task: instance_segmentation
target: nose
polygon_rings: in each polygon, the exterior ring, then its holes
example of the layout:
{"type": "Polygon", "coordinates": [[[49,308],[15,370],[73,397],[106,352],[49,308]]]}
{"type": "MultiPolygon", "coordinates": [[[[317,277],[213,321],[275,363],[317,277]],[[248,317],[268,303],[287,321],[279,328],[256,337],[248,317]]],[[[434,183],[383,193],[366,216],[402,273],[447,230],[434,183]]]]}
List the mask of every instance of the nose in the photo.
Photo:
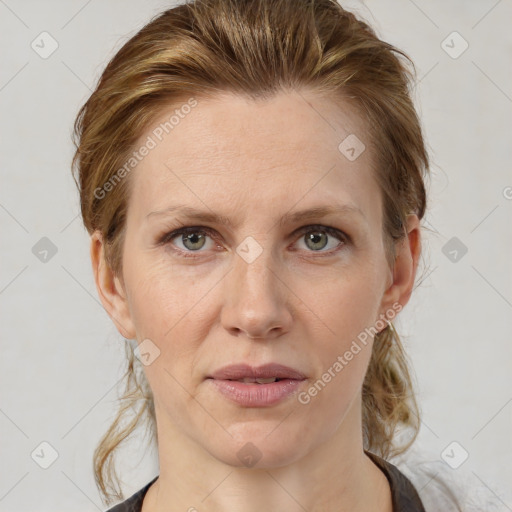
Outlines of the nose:
{"type": "Polygon", "coordinates": [[[249,263],[237,254],[234,255],[233,268],[226,276],[224,286],[225,298],[221,315],[221,322],[224,328],[232,335],[237,336],[244,335],[248,338],[274,339],[291,330],[292,318],[289,301],[291,294],[283,281],[268,249],[264,249],[262,253],[253,261],[249,263]]]}

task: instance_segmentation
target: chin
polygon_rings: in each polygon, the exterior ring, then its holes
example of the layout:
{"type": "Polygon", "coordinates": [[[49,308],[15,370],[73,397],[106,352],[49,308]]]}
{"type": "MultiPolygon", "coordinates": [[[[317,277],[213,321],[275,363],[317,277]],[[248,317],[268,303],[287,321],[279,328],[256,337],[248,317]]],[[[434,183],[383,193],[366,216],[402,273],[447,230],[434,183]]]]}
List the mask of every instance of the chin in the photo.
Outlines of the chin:
{"type": "Polygon", "coordinates": [[[206,448],[213,456],[224,463],[234,467],[260,469],[270,469],[289,465],[301,458],[306,450],[306,444],[298,429],[296,437],[289,430],[283,430],[277,435],[276,423],[268,429],[254,426],[250,428],[237,428],[236,434],[229,430],[233,436],[228,443],[224,440],[214,447],[206,448]],[[273,434],[268,434],[275,429],[273,434]]]}

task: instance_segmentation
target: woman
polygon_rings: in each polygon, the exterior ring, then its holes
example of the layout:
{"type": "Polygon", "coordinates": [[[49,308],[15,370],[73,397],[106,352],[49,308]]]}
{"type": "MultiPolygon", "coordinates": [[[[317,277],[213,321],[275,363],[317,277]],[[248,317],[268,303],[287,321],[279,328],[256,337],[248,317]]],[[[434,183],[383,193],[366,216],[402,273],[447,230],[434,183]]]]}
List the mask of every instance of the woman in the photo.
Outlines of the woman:
{"type": "Polygon", "coordinates": [[[426,209],[424,177],[429,164],[420,124],[409,94],[410,75],[407,55],[377,38],[369,27],[332,0],[201,0],[162,12],[130,39],[112,59],[76,121],[77,150],[74,159],[84,224],[91,235],[91,257],[99,297],[126,343],[129,359],[125,403],[95,452],[95,476],[107,503],[125,497],[115,488],[112,458],[119,444],[146,418],[158,441],[159,476],[111,511],[173,512],[180,510],[238,511],[275,510],[425,511],[424,505],[411,481],[386,459],[406,451],[416,438],[420,420],[406,359],[392,321],[410,299],[421,250],[421,221],[426,209]],[[130,424],[121,423],[131,407],[141,406],[130,424]],[[397,440],[397,429],[410,430],[406,441],[397,440]]]}

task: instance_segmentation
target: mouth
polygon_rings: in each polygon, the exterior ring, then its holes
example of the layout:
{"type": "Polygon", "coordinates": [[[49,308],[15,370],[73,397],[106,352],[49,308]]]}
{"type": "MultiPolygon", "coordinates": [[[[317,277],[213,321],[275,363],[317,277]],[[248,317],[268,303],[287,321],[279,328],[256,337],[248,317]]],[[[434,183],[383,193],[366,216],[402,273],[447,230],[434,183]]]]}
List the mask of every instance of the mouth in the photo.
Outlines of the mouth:
{"type": "Polygon", "coordinates": [[[280,381],[284,379],[282,379],[274,377],[268,378],[258,378],[256,379],[248,377],[246,377],[242,379],[233,380],[235,379],[224,379],[235,382],[240,382],[246,384],[256,383],[259,384],[267,384],[280,381]]]}
{"type": "Polygon", "coordinates": [[[306,378],[300,371],[280,364],[271,363],[260,367],[253,367],[245,364],[228,366],[221,369],[208,376],[207,380],[211,381],[216,391],[220,392],[222,396],[242,407],[268,407],[279,403],[297,393],[306,378]]]}
{"type": "Polygon", "coordinates": [[[247,383],[267,384],[278,381],[285,380],[303,380],[306,378],[304,374],[298,370],[278,363],[269,363],[261,366],[256,367],[246,364],[238,364],[226,366],[218,370],[207,376],[207,378],[218,380],[233,381],[247,383]]]}

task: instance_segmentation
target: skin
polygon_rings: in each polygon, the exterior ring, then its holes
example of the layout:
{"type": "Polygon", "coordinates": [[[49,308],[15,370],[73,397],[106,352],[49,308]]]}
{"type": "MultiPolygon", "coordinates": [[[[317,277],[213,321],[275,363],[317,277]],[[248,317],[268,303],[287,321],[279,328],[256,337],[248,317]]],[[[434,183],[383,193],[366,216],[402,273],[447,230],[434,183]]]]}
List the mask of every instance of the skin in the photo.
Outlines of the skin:
{"type": "MultiPolygon", "coordinates": [[[[160,355],[144,369],[154,395],[157,421],[160,476],[146,494],[142,512],[205,510],[213,512],[277,510],[298,511],[392,511],[388,480],[363,451],[361,412],[361,388],[370,357],[373,339],[307,404],[298,403],[296,395],[267,408],[246,408],[225,399],[204,377],[226,364],[245,362],[256,365],[274,361],[296,368],[306,375],[305,391],[350,347],[353,339],[398,304],[405,306],[411,294],[420,251],[420,227],[417,215],[408,216],[407,235],[396,247],[394,269],[387,264],[382,233],[382,199],[374,175],[371,147],[363,121],[352,107],[306,90],[284,93],[258,102],[226,93],[212,98],[198,98],[198,105],[131,172],[135,192],[129,200],[122,275],[116,277],[105,263],[100,232],[91,237],[91,256],[98,292],[103,305],[124,338],[149,339],[160,349],[160,355]],[[363,214],[333,214],[281,225],[277,221],[286,213],[334,203],[355,205],[363,214]],[[147,216],[177,203],[223,215],[233,222],[232,228],[217,222],[196,221],[175,213],[147,216]],[[201,247],[201,240],[185,245],[181,235],[159,246],[158,238],[178,227],[184,225],[211,229],[201,247]],[[337,149],[341,141],[354,132],[367,148],[355,161],[350,161],[337,149]],[[311,228],[321,239],[308,244],[306,234],[296,230],[313,224],[337,228],[351,237],[345,244],[333,236],[311,228]],[[262,456],[253,467],[244,466],[236,453],[249,441],[257,447],[262,456]],[[249,264],[235,250],[250,235],[263,251],[249,264]],[[181,257],[186,250],[197,258],[181,257]]],[[[141,144],[160,122],[167,120],[177,106],[173,103],[140,139],[141,144]]]]}

